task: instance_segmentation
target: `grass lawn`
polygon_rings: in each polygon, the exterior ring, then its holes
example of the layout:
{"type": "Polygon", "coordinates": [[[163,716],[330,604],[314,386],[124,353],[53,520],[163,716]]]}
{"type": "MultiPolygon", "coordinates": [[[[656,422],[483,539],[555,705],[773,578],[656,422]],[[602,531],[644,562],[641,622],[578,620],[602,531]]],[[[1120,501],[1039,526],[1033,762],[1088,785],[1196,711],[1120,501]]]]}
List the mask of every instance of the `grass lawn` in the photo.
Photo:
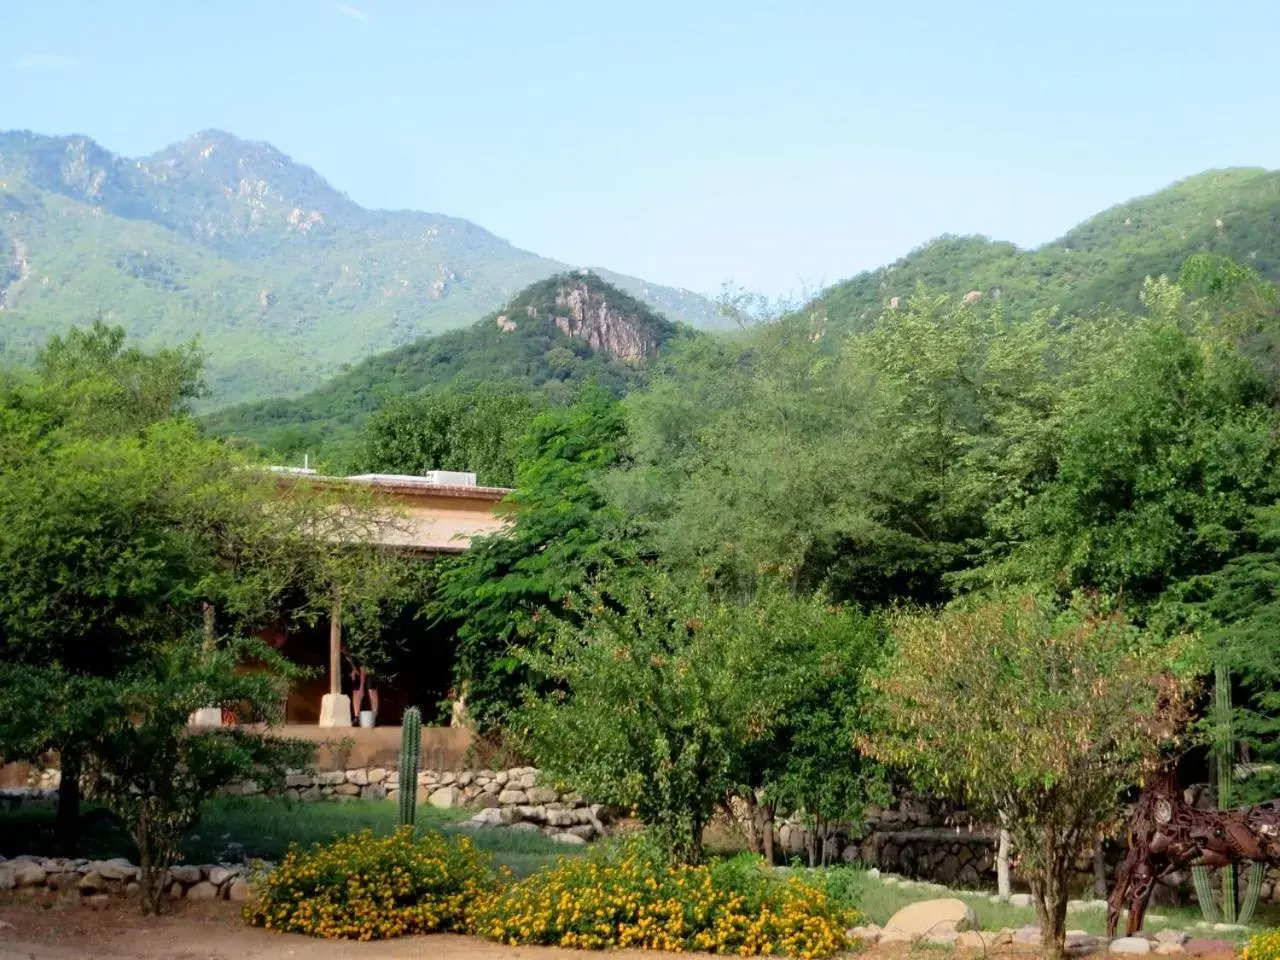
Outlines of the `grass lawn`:
{"type": "MultiPolygon", "coordinates": [[[[905,888],[888,884],[860,869],[849,867],[833,867],[824,871],[828,887],[842,898],[856,905],[871,922],[882,925],[900,908],[911,902],[942,897],[957,897],[969,903],[977,916],[980,929],[991,931],[1037,924],[1034,909],[1015,907],[1003,902],[991,902],[991,892],[971,892],[947,890],[923,885],[905,888]]],[[[1144,929],[1151,934],[1162,929],[1181,929],[1195,932],[1200,935],[1243,940],[1259,929],[1280,926],[1280,906],[1273,904],[1259,904],[1248,933],[1207,933],[1193,929],[1202,918],[1198,906],[1150,908],[1144,929]]],[[[1106,910],[1088,910],[1067,914],[1067,928],[1097,934],[1105,934],[1106,910]]]]}
{"type": "MultiPolygon", "coordinates": [[[[193,864],[246,857],[278,860],[293,842],[305,845],[365,829],[381,834],[392,831],[397,823],[397,804],[387,801],[294,803],[263,798],[222,798],[209,802],[199,824],[188,834],[183,843],[184,860],[193,864]]],[[[575,851],[540,835],[500,829],[470,831],[456,825],[474,811],[419,806],[417,814],[419,828],[432,828],[471,836],[478,848],[493,853],[497,862],[510,868],[517,876],[526,876],[560,855],[575,851]]],[[[0,854],[9,857],[25,853],[51,856],[54,846],[54,811],[33,809],[0,814],[0,854]]],[[[97,814],[87,805],[80,855],[97,859],[123,856],[137,862],[136,850],[127,836],[109,820],[97,814]]]]}

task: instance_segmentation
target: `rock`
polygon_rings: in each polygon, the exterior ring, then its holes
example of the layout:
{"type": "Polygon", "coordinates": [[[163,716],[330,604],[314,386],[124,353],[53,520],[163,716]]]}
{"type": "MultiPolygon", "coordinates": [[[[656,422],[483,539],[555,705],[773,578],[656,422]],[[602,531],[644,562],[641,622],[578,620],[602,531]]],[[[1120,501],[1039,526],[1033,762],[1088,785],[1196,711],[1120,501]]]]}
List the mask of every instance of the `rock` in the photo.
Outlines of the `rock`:
{"type": "Polygon", "coordinates": [[[96,910],[100,910],[108,908],[111,902],[111,898],[105,893],[95,893],[87,896],[82,899],[81,904],[96,910]]]}
{"type": "Polygon", "coordinates": [[[520,778],[519,787],[525,790],[536,787],[537,783],[537,771],[523,773],[520,778]]]}
{"type": "Polygon", "coordinates": [[[465,788],[472,785],[475,781],[475,774],[471,771],[465,771],[458,776],[458,785],[465,788]]]}
{"type": "Polygon", "coordinates": [[[371,768],[367,771],[368,782],[371,784],[378,783],[384,783],[388,778],[392,779],[396,779],[388,769],[379,767],[371,768]]]}
{"type": "Polygon", "coordinates": [[[82,875],[72,871],[47,874],[45,884],[52,890],[78,890],[82,875]]]}
{"type": "Polygon", "coordinates": [[[505,786],[509,780],[509,774],[505,771],[497,771],[493,777],[493,782],[497,784],[500,787],[505,786]]]}
{"type": "Polygon", "coordinates": [[[1154,952],[1159,955],[1182,955],[1186,953],[1182,943],[1166,942],[1156,944],[1154,952]]]}
{"type": "Polygon", "coordinates": [[[994,939],[991,934],[984,934],[974,930],[959,932],[954,942],[957,949],[985,951],[988,947],[988,941],[994,939]]]}
{"type": "Polygon", "coordinates": [[[1114,954],[1146,955],[1151,952],[1151,942],[1145,938],[1136,936],[1134,937],[1121,937],[1111,941],[1109,951],[1114,954]]]}
{"type": "Polygon", "coordinates": [[[299,794],[298,799],[302,802],[314,802],[322,799],[322,790],[318,785],[314,785],[302,790],[299,794]]]}
{"type": "Polygon", "coordinates": [[[136,882],[129,882],[124,889],[124,896],[127,898],[133,898],[140,895],[140,884],[136,882]]]}
{"type": "Polygon", "coordinates": [[[323,786],[335,786],[344,782],[346,778],[345,771],[325,771],[317,774],[313,781],[318,785],[323,786]]]}
{"type": "Polygon", "coordinates": [[[481,810],[467,822],[482,826],[490,827],[499,826],[507,826],[513,824],[515,813],[509,808],[494,807],[481,810]]]}
{"type": "Polygon", "coordinates": [[[579,837],[585,841],[591,841],[596,835],[596,831],[594,827],[588,824],[580,824],[569,828],[564,832],[579,837]]]}
{"type": "Polygon", "coordinates": [[[535,805],[556,802],[558,798],[557,792],[551,788],[534,786],[526,791],[527,798],[527,802],[535,805]]]}
{"type": "Polygon", "coordinates": [[[23,887],[43,885],[46,881],[47,874],[43,867],[31,861],[14,861],[14,886],[23,887]]]}
{"type": "Polygon", "coordinates": [[[11,890],[16,886],[15,871],[15,866],[10,863],[2,863],[0,866],[0,891],[6,891],[11,890]]]}
{"type": "Polygon", "coordinates": [[[941,946],[950,945],[954,946],[958,942],[959,933],[952,924],[939,924],[935,929],[921,938],[922,943],[941,946]]]}
{"type": "Polygon", "coordinates": [[[1038,945],[1042,943],[1042,933],[1040,928],[1035,925],[1026,925],[1013,932],[1010,942],[1014,944],[1027,945],[1038,945]]]}
{"type": "Polygon", "coordinates": [[[236,868],[217,866],[209,868],[208,875],[208,881],[219,888],[229,880],[239,875],[240,869],[236,868]]]}
{"type": "Polygon", "coordinates": [[[251,891],[249,883],[243,878],[238,878],[229,885],[227,895],[227,899],[232,902],[243,902],[248,900],[251,891]]]}
{"type": "Polygon", "coordinates": [[[428,801],[432,807],[445,809],[459,806],[463,799],[461,791],[456,786],[448,785],[440,788],[430,794],[428,801]]]}
{"type": "Polygon", "coordinates": [[[173,881],[168,887],[168,896],[172,899],[182,899],[185,895],[185,887],[179,882],[173,881]]]}
{"type": "Polygon", "coordinates": [[[855,940],[865,945],[871,946],[876,944],[880,940],[881,934],[881,928],[873,923],[852,928],[845,933],[848,939],[855,940]]]}
{"type": "Polygon", "coordinates": [[[574,846],[581,846],[586,844],[586,840],[579,836],[568,832],[552,834],[551,838],[553,841],[564,844],[574,846]]]}
{"type": "Polygon", "coordinates": [[[288,774],[285,779],[285,787],[302,788],[313,786],[314,778],[309,775],[303,774],[288,774]]]}
{"type": "Polygon", "coordinates": [[[380,783],[371,783],[362,788],[361,795],[362,799],[372,801],[377,801],[384,800],[387,796],[387,791],[385,786],[380,783]]]}
{"type": "Polygon", "coordinates": [[[107,889],[107,881],[101,874],[96,871],[91,871],[81,876],[77,885],[80,892],[89,894],[104,893],[107,889]]]}
{"type": "Polygon", "coordinates": [[[1190,939],[1190,935],[1185,931],[1174,929],[1167,929],[1156,932],[1154,939],[1159,943],[1175,943],[1179,945],[1183,944],[1190,939]]]}
{"type": "Polygon", "coordinates": [[[502,785],[495,779],[486,782],[483,786],[483,792],[488,795],[496,796],[502,791],[502,785]]]}
{"type": "Polygon", "coordinates": [[[352,784],[359,786],[366,786],[369,782],[368,770],[364,768],[358,768],[346,771],[345,778],[346,782],[352,784]]]}
{"type": "Polygon", "coordinates": [[[498,798],[495,794],[486,792],[478,794],[470,803],[470,806],[479,809],[487,809],[498,808],[500,805],[498,798]]]}
{"type": "Polygon", "coordinates": [[[578,819],[576,815],[573,811],[563,810],[547,809],[545,813],[545,822],[551,826],[571,826],[577,823],[578,819]]]}
{"type": "Polygon", "coordinates": [[[911,903],[895,913],[885,925],[884,932],[899,931],[922,936],[943,932],[942,925],[950,925],[950,930],[957,933],[972,929],[976,926],[977,920],[973,910],[963,901],[956,898],[942,898],[911,903]]]}
{"type": "Polygon", "coordinates": [[[360,795],[361,791],[361,787],[353,783],[344,782],[338,785],[334,789],[334,794],[337,796],[355,797],[360,795]]]}
{"type": "Polygon", "coordinates": [[[498,799],[500,804],[504,805],[523,805],[528,804],[529,800],[528,796],[523,790],[511,789],[505,789],[499,793],[498,799]]]}
{"type": "Polygon", "coordinates": [[[1032,898],[1030,894],[1022,893],[1014,894],[1009,897],[1008,902],[1011,906],[1022,908],[1030,908],[1032,905],[1032,898]]]}
{"type": "Polygon", "coordinates": [[[106,881],[129,881],[135,879],[138,874],[138,868],[122,857],[110,860],[90,863],[87,870],[100,874],[106,881]]]}
{"type": "Polygon", "coordinates": [[[1220,922],[1214,923],[1212,929],[1216,932],[1239,932],[1248,929],[1244,925],[1220,922]]]}
{"type": "Polygon", "coordinates": [[[511,825],[510,829],[514,831],[533,833],[540,833],[540,828],[537,824],[527,821],[522,820],[511,825]]]}
{"type": "Polygon", "coordinates": [[[202,881],[191,886],[188,890],[186,896],[187,900],[198,900],[205,901],[218,899],[219,892],[217,887],[209,881],[202,881]]]}
{"type": "Polygon", "coordinates": [[[185,885],[189,885],[197,883],[202,880],[202,872],[200,866],[188,865],[176,865],[170,867],[168,871],[168,879],[179,882],[185,885]]]}

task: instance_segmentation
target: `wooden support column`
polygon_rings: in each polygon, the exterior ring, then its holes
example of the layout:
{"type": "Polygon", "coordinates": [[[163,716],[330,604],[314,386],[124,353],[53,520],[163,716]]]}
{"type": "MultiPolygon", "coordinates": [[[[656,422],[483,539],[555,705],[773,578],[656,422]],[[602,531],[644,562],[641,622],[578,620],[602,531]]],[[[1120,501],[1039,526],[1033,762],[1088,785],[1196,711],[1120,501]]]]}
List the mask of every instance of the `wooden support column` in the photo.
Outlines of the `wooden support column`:
{"type": "Polygon", "coordinates": [[[341,597],[335,589],[330,619],[329,662],[329,691],[333,696],[341,693],[341,597]]]}

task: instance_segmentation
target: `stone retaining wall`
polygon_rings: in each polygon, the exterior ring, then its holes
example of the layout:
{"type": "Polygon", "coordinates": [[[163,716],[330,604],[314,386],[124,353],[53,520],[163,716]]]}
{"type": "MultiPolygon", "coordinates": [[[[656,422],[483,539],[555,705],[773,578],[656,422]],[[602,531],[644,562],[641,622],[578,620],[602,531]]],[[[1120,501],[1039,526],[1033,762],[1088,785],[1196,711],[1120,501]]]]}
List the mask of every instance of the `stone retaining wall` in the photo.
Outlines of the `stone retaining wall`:
{"type": "MultiPolygon", "coordinates": [[[[138,896],[140,868],[124,859],[97,861],[23,856],[10,860],[0,859],[0,891],[11,891],[19,895],[101,907],[108,905],[113,897],[138,896]]],[[[245,901],[250,893],[249,871],[243,865],[225,864],[177,865],[169,867],[165,883],[165,894],[176,899],[245,901]]]]}

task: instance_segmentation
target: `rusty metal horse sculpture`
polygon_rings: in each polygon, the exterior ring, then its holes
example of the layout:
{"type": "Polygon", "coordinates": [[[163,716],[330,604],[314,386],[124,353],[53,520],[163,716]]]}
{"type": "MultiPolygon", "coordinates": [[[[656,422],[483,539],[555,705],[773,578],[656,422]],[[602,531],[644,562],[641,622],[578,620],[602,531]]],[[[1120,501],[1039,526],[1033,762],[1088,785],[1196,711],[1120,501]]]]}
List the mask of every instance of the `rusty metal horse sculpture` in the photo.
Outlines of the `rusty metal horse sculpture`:
{"type": "Polygon", "coordinates": [[[1185,802],[1172,772],[1167,771],[1156,776],[1143,792],[1130,819],[1128,831],[1128,852],[1108,902],[1108,936],[1114,936],[1122,907],[1128,906],[1127,934],[1132,935],[1142,928],[1143,918],[1156,882],[1174,872],[1194,866],[1221,867],[1244,860],[1280,865],[1280,800],[1233,810],[1200,810],[1185,802]]]}

